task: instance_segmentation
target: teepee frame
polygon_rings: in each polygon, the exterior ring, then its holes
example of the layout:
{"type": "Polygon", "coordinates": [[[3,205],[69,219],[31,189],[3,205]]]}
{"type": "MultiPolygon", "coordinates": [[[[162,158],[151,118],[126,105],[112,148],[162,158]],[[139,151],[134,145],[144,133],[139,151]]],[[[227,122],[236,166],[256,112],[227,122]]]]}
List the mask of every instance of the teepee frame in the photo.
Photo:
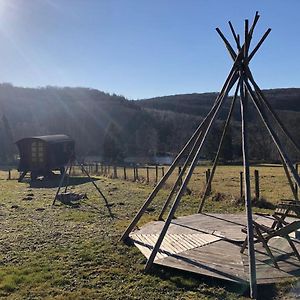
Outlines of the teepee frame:
{"type": "Polygon", "coordinates": [[[257,11],[250,29],[249,26],[249,21],[245,19],[244,28],[244,43],[241,44],[240,37],[236,32],[230,21],[229,26],[235,43],[235,47],[232,46],[219,28],[215,29],[223,41],[233,61],[233,65],[211,109],[189,140],[183,148],[165,174],[158,183],[132,221],[121,237],[121,240],[125,241],[145,212],[147,208],[178,165],[181,160],[185,158],[185,161],[168,197],[165,202],[160,213],[159,218],[161,221],[172,199],[173,202],[162,229],[154,247],[146,263],[145,270],[149,270],[152,265],[154,260],[163,240],[197,164],[199,156],[208,135],[231,89],[236,85],[234,94],[222,134],[218,148],[213,164],[212,171],[206,184],[199,207],[198,212],[202,212],[208,193],[209,188],[214,176],[223,142],[229,125],[236,100],[239,94],[241,117],[242,133],[241,131],[243,163],[244,168],[245,204],[247,219],[247,229],[248,245],[250,297],[255,298],[257,293],[256,276],[255,255],[253,239],[253,226],[251,200],[248,143],[248,108],[250,100],[254,105],[267,131],[274,143],[277,149],[283,165],[290,187],[295,199],[298,200],[297,192],[292,180],[293,178],[299,188],[300,183],[300,179],[298,174],[282,145],[278,135],[271,124],[271,120],[290,141],[296,150],[300,152],[299,148],[278,117],[276,113],[272,108],[255,81],[249,68],[249,64],[254,56],[269,34],[271,29],[267,30],[250,53],[250,46],[254,30],[260,17],[257,11]]]}

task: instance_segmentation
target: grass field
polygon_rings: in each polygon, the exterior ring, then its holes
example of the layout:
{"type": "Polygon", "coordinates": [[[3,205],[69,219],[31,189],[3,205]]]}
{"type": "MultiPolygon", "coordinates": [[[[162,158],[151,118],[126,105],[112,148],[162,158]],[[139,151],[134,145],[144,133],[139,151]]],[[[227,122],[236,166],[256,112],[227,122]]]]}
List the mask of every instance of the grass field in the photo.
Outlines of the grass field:
{"type": "MultiPolygon", "coordinates": [[[[87,192],[89,199],[80,202],[79,206],[70,206],[59,203],[55,206],[51,207],[56,188],[38,186],[30,187],[29,183],[19,183],[15,180],[6,180],[8,172],[0,172],[1,201],[0,206],[0,264],[0,297],[4,299],[238,299],[247,299],[243,294],[245,287],[229,284],[223,282],[172,270],[158,268],[154,267],[150,274],[143,274],[145,259],[135,247],[129,247],[118,241],[122,233],[153,187],[153,184],[148,185],[143,182],[136,182],[100,177],[97,182],[111,203],[115,218],[111,219],[91,183],[78,184],[78,180],[71,181],[71,191],[87,192]]],[[[240,167],[219,167],[212,186],[213,192],[205,207],[207,211],[224,212],[239,212],[245,209],[237,200],[239,193],[239,177],[240,167]],[[222,193],[216,202],[215,192],[222,193]]],[[[291,196],[282,168],[276,167],[256,167],[261,173],[261,194],[268,201],[274,203],[291,196]]],[[[204,184],[204,174],[206,167],[197,167],[195,179],[189,184],[193,194],[184,197],[177,215],[195,213],[197,209],[201,190],[204,184]]],[[[259,291],[262,299],[293,299],[298,287],[296,281],[265,287],[259,291]]],[[[151,208],[143,219],[142,223],[157,218],[161,205],[167,194],[167,188],[159,193],[157,201],[151,204],[151,208]]],[[[171,178],[169,186],[175,178],[171,178]]]]}

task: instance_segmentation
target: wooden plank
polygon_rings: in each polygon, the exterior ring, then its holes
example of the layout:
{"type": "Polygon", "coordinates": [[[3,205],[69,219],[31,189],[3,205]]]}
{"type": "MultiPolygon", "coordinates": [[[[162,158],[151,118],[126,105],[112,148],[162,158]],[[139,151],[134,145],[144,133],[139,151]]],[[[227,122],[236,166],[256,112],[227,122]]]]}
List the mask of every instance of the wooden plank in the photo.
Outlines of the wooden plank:
{"type": "Polygon", "coordinates": [[[191,249],[197,247],[197,244],[187,237],[186,235],[182,234],[180,235],[183,240],[190,245],[191,245],[190,248],[191,249]]]}
{"type": "MultiPolygon", "coordinates": [[[[245,215],[230,215],[218,214],[204,215],[200,214],[183,217],[173,220],[165,239],[159,251],[156,256],[154,263],[199,274],[221,278],[230,281],[244,283],[248,277],[248,255],[239,253],[240,245],[223,240],[215,236],[203,233],[203,226],[208,231],[213,232],[218,229],[231,237],[245,225],[245,215]],[[167,255],[163,250],[167,250],[171,256],[167,255]],[[212,226],[215,224],[219,226],[212,226]]],[[[281,257],[278,263],[280,270],[275,269],[264,249],[259,243],[255,245],[257,275],[257,280],[258,284],[268,284],[281,281],[288,278],[300,277],[300,263],[294,255],[290,256],[287,254],[292,252],[289,245],[285,239],[276,237],[269,240],[269,245],[275,257],[281,257]]],[[[152,222],[145,225],[140,229],[129,235],[133,239],[139,240],[141,245],[135,244],[143,254],[144,256],[148,257],[162,227],[163,222],[152,222]]],[[[272,223],[273,219],[265,216],[257,216],[253,215],[254,219],[259,220],[260,223],[264,223],[268,226],[272,223]]],[[[300,241],[295,240],[296,247],[300,250],[300,241]]],[[[246,234],[242,234],[243,240],[246,234]]]]}
{"type": "Polygon", "coordinates": [[[170,243],[175,250],[174,253],[179,253],[187,250],[187,248],[181,245],[176,238],[176,235],[172,235],[168,234],[169,235],[166,235],[165,239],[170,243]]]}
{"type": "Polygon", "coordinates": [[[185,259],[178,257],[168,257],[159,263],[174,268],[182,269],[183,265],[185,270],[197,273],[227,280],[237,282],[244,282],[243,276],[245,277],[243,269],[237,270],[231,269],[227,269],[222,265],[217,265],[207,264],[204,262],[198,261],[190,257],[188,257],[185,259]]]}
{"type": "Polygon", "coordinates": [[[174,234],[174,238],[178,241],[176,242],[180,243],[185,250],[185,251],[193,247],[193,245],[189,243],[189,242],[182,238],[182,235],[178,234],[176,234],[175,236],[174,234]]]}
{"type": "MultiPolygon", "coordinates": [[[[164,241],[162,243],[160,248],[170,253],[171,254],[172,254],[176,253],[176,249],[172,244],[170,241],[169,236],[168,238],[166,234],[164,241]]],[[[156,236],[156,241],[158,237],[159,236],[156,236]]]]}
{"type": "Polygon", "coordinates": [[[141,252],[146,258],[149,257],[149,256],[151,252],[150,248],[145,245],[143,244],[145,244],[143,240],[138,236],[133,236],[135,237],[131,237],[135,245],[141,252]]]}
{"type": "MultiPolygon", "coordinates": [[[[141,235],[141,237],[145,242],[147,244],[150,246],[150,253],[151,253],[155,243],[155,239],[152,237],[148,235],[141,235]]],[[[156,258],[159,259],[163,258],[167,256],[166,254],[162,253],[161,249],[157,254],[156,258]]]]}

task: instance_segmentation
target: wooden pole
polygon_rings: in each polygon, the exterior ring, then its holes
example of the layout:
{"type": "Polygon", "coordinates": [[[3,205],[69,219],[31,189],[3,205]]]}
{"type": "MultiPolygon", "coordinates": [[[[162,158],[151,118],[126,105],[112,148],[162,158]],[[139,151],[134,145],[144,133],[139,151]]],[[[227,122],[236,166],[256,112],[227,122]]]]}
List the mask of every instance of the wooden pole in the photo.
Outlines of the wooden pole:
{"type": "Polygon", "coordinates": [[[9,169],[8,172],[8,178],[6,179],[11,180],[11,169],[9,169]]]}
{"type": "Polygon", "coordinates": [[[247,220],[247,236],[248,248],[249,270],[250,298],[256,298],[257,293],[256,272],[255,256],[254,241],[253,224],[252,213],[251,201],[250,178],[250,174],[248,156],[248,131],[246,119],[247,113],[247,96],[245,87],[241,85],[240,92],[240,104],[241,108],[242,130],[242,145],[243,159],[244,171],[245,201],[247,220]]]}
{"type": "Polygon", "coordinates": [[[155,165],[155,183],[159,182],[158,181],[158,167],[159,166],[155,165]]]}
{"type": "Polygon", "coordinates": [[[134,165],[133,170],[133,181],[136,181],[136,169],[134,165]]]}
{"type": "Polygon", "coordinates": [[[136,168],[136,179],[138,182],[139,179],[138,166],[136,168]]]}
{"type": "Polygon", "coordinates": [[[61,179],[57,190],[53,201],[52,205],[55,205],[56,200],[61,188],[63,183],[69,167],[71,165],[71,161],[69,161],[62,176],[61,175],[61,179]]]}
{"type": "Polygon", "coordinates": [[[257,170],[254,171],[255,185],[255,197],[258,201],[260,198],[260,191],[259,176],[259,171],[257,170]]]}
{"type": "Polygon", "coordinates": [[[240,175],[240,199],[243,199],[244,195],[243,188],[243,183],[244,185],[243,180],[243,173],[241,170],[240,175]]]}
{"type": "Polygon", "coordinates": [[[212,115],[221,101],[225,94],[227,95],[229,90],[235,83],[237,79],[237,72],[236,68],[238,63],[236,60],[229,73],[229,74],[224,83],[222,89],[215,102],[213,106],[208,114],[200,124],[191,137],[177,156],[167,171],[164,177],[163,176],[156,186],[150,194],[132,221],[124,232],[120,239],[121,240],[126,240],[131,232],[134,228],[150,204],[166,181],[172,173],[176,167],[187,150],[192,144],[201,131],[204,125],[206,124],[208,116],[212,115]]]}
{"type": "Polygon", "coordinates": [[[233,111],[239,89],[240,81],[239,81],[237,85],[229,111],[224,127],[220,141],[216,155],[213,164],[212,170],[209,178],[207,183],[206,181],[206,184],[205,189],[201,199],[198,211],[198,213],[201,213],[203,209],[205,201],[210,192],[211,188],[211,183],[213,179],[215,172],[219,159],[220,154],[223,144],[227,131],[229,126],[233,111]]]}
{"type": "Polygon", "coordinates": [[[219,106],[212,116],[206,129],[200,144],[194,156],[188,171],[178,192],[162,229],[159,236],[149,257],[146,264],[145,268],[146,272],[152,265],[154,260],[163,240],[176,211],[182,197],[191,178],[193,172],[197,164],[200,152],[203,146],[205,140],[218,114],[220,108],[224,102],[224,100],[227,96],[229,92],[229,87],[227,87],[226,91],[225,91],[219,106]]]}
{"type": "Polygon", "coordinates": [[[210,194],[211,192],[211,184],[209,183],[209,179],[211,175],[211,170],[209,169],[207,169],[206,174],[206,185],[208,186],[208,190],[207,193],[210,194]]]}
{"type": "MultiPolygon", "coordinates": [[[[298,198],[298,186],[296,182],[295,183],[295,188],[294,189],[297,196],[297,200],[298,198]]],[[[299,174],[298,169],[298,163],[295,164],[295,169],[297,173],[298,174],[299,174]]]]}
{"type": "MultiPolygon", "coordinates": [[[[237,46],[238,51],[242,50],[241,49],[240,41],[239,37],[236,33],[233,26],[232,25],[232,24],[229,20],[229,26],[235,41],[237,46]]],[[[256,11],[256,12],[253,23],[249,31],[249,39],[250,41],[250,37],[251,38],[256,25],[260,17],[258,11],[256,11]]]]}
{"type": "Polygon", "coordinates": [[[229,21],[228,23],[230,27],[232,34],[235,40],[237,45],[237,48],[240,52],[241,48],[240,41],[239,42],[238,36],[237,36],[233,26],[232,27],[232,23],[229,21]]]}
{"type": "Polygon", "coordinates": [[[124,180],[127,180],[126,168],[124,165],[123,169],[124,175],[124,180]]]}
{"type": "Polygon", "coordinates": [[[247,61],[250,62],[253,57],[260,47],[271,31],[271,28],[268,28],[268,29],[263,36],[254,49],[253,49],[248,58],[247,61]]]}
{"type": "Polygon", "coordinates": [[[90,176],[89,174],[84,167],[83,164],[79,164],[82,170],[82,172],[86,174],[98,192],[102,197],[104,199],[105,205],[107,208],[109,212],[110,217],[113,218],[113,215],[111,211],[110,206],[106,198],[100,189],[94,181],[90,176]]]}
{"type": "Polygon", "coordinates": [[[298,200],[298,195],[295,188],[294,183],[291,177],[290,173],[286,164],[285,164],[283,156],[280,153],[280,156],[283,166],[286,176],[288,180],[288,182],[289,184],[295,200],[298,200]]]}
{"type": "Polygon", "coordinates": [[[149,168],[147,165],[146,170],[146,174],[147,180],[146,178],[148,184],[149,182],[149,168]]]}
{"type": "Polygon", "coordinates": [[[72,170],[72,163],[70,163],[69,172],[68,173],[67,180],[65,188],[64,193],[66,193],[68,188],[71,174],[72,170]]]}
{"type": "MultiPolygon", "coordinates": [[[[178,168],[178,175],[180,175],[182,167],[180,165],[178,168]]],[[[182,177],[180,177],[179,184],[180,185],[182,185],[182,177]]]]}
{"type": "Polygon", "coordinates": [[[233,60],[235,60],[237,55],[236,54],[235,52],[228,41],[227,40],[224,35],[219,28],[216,28],[217,33],[218,33],[225,44],[226,47],[229,53],[233,60]]]}

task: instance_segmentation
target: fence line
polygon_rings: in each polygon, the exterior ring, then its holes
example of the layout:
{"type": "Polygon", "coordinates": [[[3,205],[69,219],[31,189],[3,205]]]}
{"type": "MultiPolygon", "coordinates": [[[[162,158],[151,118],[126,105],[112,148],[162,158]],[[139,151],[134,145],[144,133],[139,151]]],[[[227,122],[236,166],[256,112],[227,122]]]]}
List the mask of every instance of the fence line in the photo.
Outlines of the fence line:
{"type": "MultiPolygon", "coordinates": [[[[128,181],[137,182],[142,182],[148,184],[155,184],[163,177],[168,166],[149,165],[121,166],[96,163],[91,164],[84,164],[87,171],[93,176],[102,176],[114,179],[115,178],[128,181]]],[[[209,192],[213,191],[213,187],[217,187],[215,191],[232,194],[244,198],[243,175],[242,167],[235,166],[238,169],[233,169],[221,177],[216,175],[209,188],[209,192]],[[222,188],[222,182],[225,182],[227,179],[227,184],[222,188]],[[232,178],[225,179],[230,176],[232,178]]],[[[257,200],[267,195],[271,180],[272,182],[277,169],[274,169],[267,171],[268,166],[257,166],[252,167],[251,176],[251,184],[252,194],[257,200]]],[[[196,170],[189,187],[192,191],[198,194],[203,192],[204,186],[208,181],[211,172],[209,168],[204,166],[198,166],[196,170]]],[[[2,171],[1,179],[12,180],[18,179],[19,173],[14,168],[8,167],[7,169],[2,171]]],[[[282,194],[290,193],[285,181],[285,175],[283,171],[280,171],[281,181],[275,184],[280,185],[278,197],[282,194]],[[285,192],[280,193],[283,189],[285,192]]],[[[177,176],[180,173],[181,167],[179,166],[177,171],[173,173],[167,182],[166,186],[169,187],[174,184],[177,176]]],[[[73,165],[71,172],[71,176],[83,176],[81,168],[79,165],[73,165]]],[[[298,172],[298,163],[295,166],[298,172]]],[[[300,188],[295,184],[295,189],[300,188]]]]}

